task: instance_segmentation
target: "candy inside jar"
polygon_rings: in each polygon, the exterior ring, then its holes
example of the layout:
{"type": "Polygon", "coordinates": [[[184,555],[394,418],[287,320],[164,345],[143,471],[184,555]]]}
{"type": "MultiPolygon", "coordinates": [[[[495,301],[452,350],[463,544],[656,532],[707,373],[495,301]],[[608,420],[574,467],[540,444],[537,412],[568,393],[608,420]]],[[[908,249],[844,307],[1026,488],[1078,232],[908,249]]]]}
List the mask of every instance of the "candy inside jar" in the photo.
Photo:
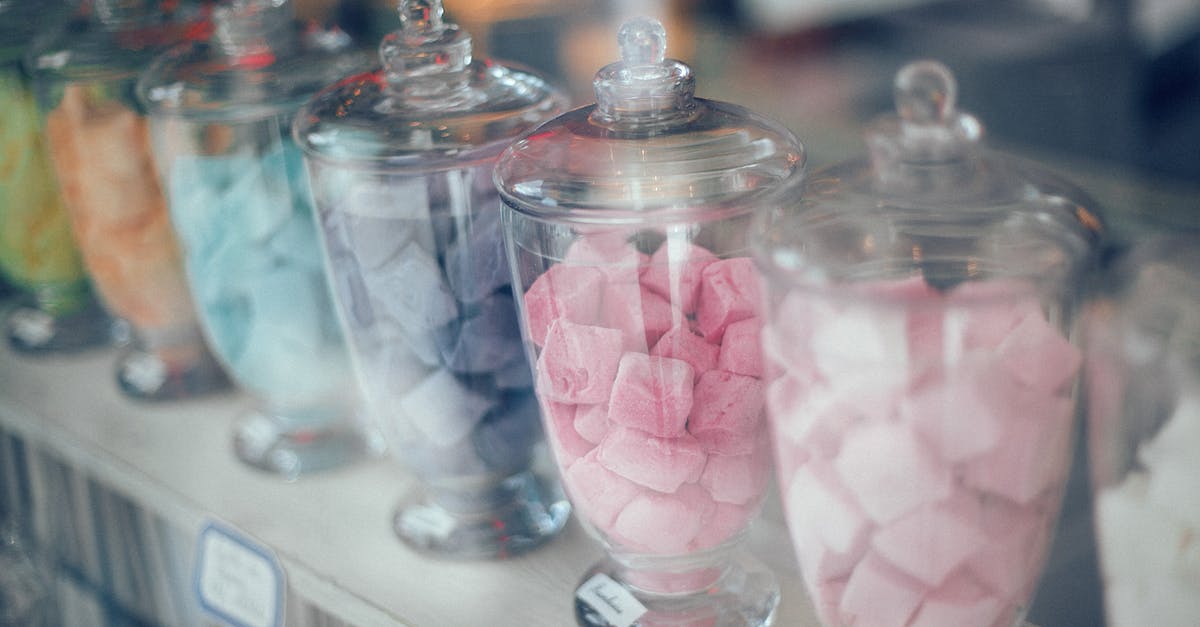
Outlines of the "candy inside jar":
{"type": "Polygon", "coordinates": [[[690,67],[665,57],[665,35],[659,23],[643,19],[625,23],[618,36],[623,59],[600,70],[594,82],[597,104],[569,112],[518,140],[503,155],[495,173],[504,203],[504,224],[526,344],[545,427],[567,493],[587,530],[603,544],[608,557],[585,572],[576,596],[576,618],[584,625],[631,624],[766,624],[779,599],[775,577],[738,549],[762,502],[771,476],[759,337],[760,281],[745,240],[751,215],[770,194],[801,185],[804,151],[790,131],[735,105],[696,98],[690,67]],[[603,599],[615,596],[635,613],[618,615],[603,599]]]}
{"type": "Polygon", "coordinates": [[[1095,262],[1099,221],[1069,185],[979,148],[979,122],[954,110],[955,86],[948,70],[935,62],[917,62],[902,69],[895,82],[899,117],[882,118],[868,132],[871,156],[814,173],[805,198],[762,214],[754,230],[757,259],[766,276],[766,325],[761,335],[766,373],[766,394],[783,505],[806,587],[823,624],[1002,626],[1019,623],[1034,592],[1057,516],[1071,456],[1076,383],[1083,355],[1071,341],[1082,279],[1095,262]]]}

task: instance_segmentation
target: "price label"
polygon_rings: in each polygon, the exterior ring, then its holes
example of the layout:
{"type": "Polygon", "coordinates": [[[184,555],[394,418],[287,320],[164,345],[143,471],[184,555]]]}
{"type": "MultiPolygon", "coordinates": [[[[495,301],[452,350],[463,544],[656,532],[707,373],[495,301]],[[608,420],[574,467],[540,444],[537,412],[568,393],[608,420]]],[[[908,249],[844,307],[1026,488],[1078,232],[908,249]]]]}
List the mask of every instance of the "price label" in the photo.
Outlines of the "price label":
{"type": "Polygon", "coordinates": [[[267,549],[227,528],[209,523],[199,535],[194,583],[199,603],[204,611],[228,625],[235,627],[278,627],[283,624],[282,607],[284,584],[283,572],[277,561],[267,549]]]}
{"type": "Polygon", "coordinates": [[[576,590],[576,598],[601,617],[610,627],[631,627],[648,610],[631,593],[606,574],[598,573],[589,579],[576,590]]]}

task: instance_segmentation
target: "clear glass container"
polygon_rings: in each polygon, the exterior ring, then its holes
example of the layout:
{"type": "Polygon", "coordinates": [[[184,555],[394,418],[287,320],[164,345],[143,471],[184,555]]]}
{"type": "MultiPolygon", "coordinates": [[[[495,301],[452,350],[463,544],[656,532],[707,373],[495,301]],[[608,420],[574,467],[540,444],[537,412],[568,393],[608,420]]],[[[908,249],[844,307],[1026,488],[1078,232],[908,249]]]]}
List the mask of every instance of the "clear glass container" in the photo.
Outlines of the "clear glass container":
{"type": "Polygon", "coordinates": [[[903,67],[894,81],[898,115],[882,117],[867,129],[868,156],[812,173],[803,199],[789,199],[761,216],[754,229],[756,259],[767,279],[762,347],[767,370],[766,393],[782,500],[801,571],[822,624],[1001,626],[1020,625],[1035,588],[1057,518],[1071,458],[1077,383],[1082,357],[1075,341],[1083,284],[1095,267],[1103,227],[1090,201],[1077,189],[1030,164],[984,149],[979,121],[955,109],[956,85],[947,67],[922,60],[903,67]]]}
{"type": "Polygon", "coordinates": [[[347,77],[318,94],[296,119],[294,133],[306,152],[335,298],[361,388],[372,416],[397,459],[417,476],[419,487],[402,501],[393,520],[396,533],[410,545],[440,556],[468,558],[505,557],[539,546],[562,529],[570,510],[552,474],[534,471],[542,436],[530,371],[524,357],[499,225],[499,202],[490,178],[497,155],[513,138],[563,110],[563,96],[541,78],[523,70],[472,57],[470,35],[443,21],[440,1],[399,1],[400,29],[382,39],[378,68],[347,77]]]}
{"type": "Polygon", "coordinates": [[[239,458],[250,465],[293,478],[304,472],[337,467],[360,456],[367,441],[357,414],[360,404],[324,270],[307,174],[290,130],[294,115],[312,95],[333,80],[368,64],[367,56],[350,45],[349,37],[324,30],[305,32],[288,0],[220,1],[213,6],[211,36],[175,47],[157,58],[141,76],[136,91],[148,110],[155,157],[190,287],[207,340],[233,381],[257,399],[256,407],[242,416],[235,427],[234,447],[239,458]]]}
{"type": "Polygon", "coordinates": [[[1197,624],[1200,614],[1200,448],[1200,229],[1171,225],[1169,230],[1157,226],[1123,253],[1105,274],[1106,293],[1093,301],[1087,315],[1087,357],[1089,458],[1094,494],[1093,505],[1108,624],[1114,627],[1154,626],[1179,627],[1197,624]]]}
{"type": "Polygon", "coordinates": [[[225,388],[228,382],[203,341],[183,274],[180,255],[168,219],[165,200],[154,170],[147,121],[132,92],[138,73],[164,48],[204,30],[195,5],[178,2],[92,0],[81,2],[78,13],[61,28],[38,39],[26,56],[43,121],[49,155],[59,182],[71,226],[87,270],[108,312],[127,323],[132,341],[117,363],[117,380],[124,393],[141,399],[177,399],[225,388]]]}
{"type": "Polygon", "coordinates": [[[44,147],[41,122],[28,76],[20,64],[37,31],[67,19],[67,8],[63,3],[32,0],[0,1],[0,110],[6,112],[0,118],[0,277],[17,290],[17,304],[7,317],[6,330],[11,346],[24,352],[48,352],[72,350],[105,343],[111,340],[112,324],[94,297],[73,237],[63,202],[44,147]]]}
{"type": "Polygon", "coordinates": [[[694,97],[695,79],[689,66],[665,57],[665,31],[657,21],[642,18],[625,23],[617,35],[622,59],[599,70],[594,81],[596,103],[567,113],[518,140],[502,155],[494,176],[504,203],[504,229],[526,344],[547,433],[573,507],[590,533],[603,544],[608,557],[585,573],[577,601],[577,619],[584,625],[623,624],[598,597],[619,594],[637,602],[639,625],[696,624],[767,625],[779,600],[775,576],[738,551],[739,543],[757,515],[769,482],[770,466],[759,347],[759,279],[749,254],[747,235],[751,216],[773,194],[802,187],[806,154],[792,132],[737,105],[694,97]]]}

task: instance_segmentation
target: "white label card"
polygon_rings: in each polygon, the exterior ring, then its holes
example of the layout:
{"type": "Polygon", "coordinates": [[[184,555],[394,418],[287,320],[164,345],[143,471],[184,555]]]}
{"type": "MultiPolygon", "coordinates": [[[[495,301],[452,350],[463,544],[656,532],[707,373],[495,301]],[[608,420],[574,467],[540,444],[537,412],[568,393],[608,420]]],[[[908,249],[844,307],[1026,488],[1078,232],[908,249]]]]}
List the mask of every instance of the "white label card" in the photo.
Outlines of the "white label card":
{"type": "Polygon", "coordinates": [[[631,627],[648,610],[631,593],[606,574],[600,573],[590,578],[576,590],[576,597],[594,610],[612,627],[631,627]]]}
{"type": "Polygon", "coordinates": [[[284,584],[283,572],[276,559],[267,549],[229,529],[209,523],[199,535],[194,583],[199,603],[205,611],[225,624],[237,627],[278,627],[283,624],[282,607],[284,584]]]}

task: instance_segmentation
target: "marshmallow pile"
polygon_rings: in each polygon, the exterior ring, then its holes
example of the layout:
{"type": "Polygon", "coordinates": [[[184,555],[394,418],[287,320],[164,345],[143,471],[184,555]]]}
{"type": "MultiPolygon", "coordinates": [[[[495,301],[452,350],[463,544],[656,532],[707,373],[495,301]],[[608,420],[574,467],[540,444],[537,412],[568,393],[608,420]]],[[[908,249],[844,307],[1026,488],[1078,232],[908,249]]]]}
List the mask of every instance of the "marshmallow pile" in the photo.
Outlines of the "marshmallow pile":
{"type": "Polygon", "coordinates": [[[398,458],[427,483],[453,479],[504,477],[528,468],[533,448],[542,438],[532,377],[523,347],[500,225],[498,194],[491,182],[491,164],[417,177],[392,176],[372,177],[332,170],[321,173],[317,178],[320,218],[335,293],[365,400],[398,458]]]}
{"type": "Polygon", "coordinates": [[[168,187],[172,219],[185,255],[185,265],[195,301],[210,344],[238,383],[277,410],[339,405],[349,379],[349,367],[323,267],[302,158],[299,150],[287,140],[281,148],[261,155],[179,156],[172,163],[168,187]]]}
{"type": "Polygon", "coordinates": [[[1196,455],[1200,442],[1200,399],[1188,393],[1153,437],[1140,445],[1136,454],[1139,466],[1119,483],[1099,491],[1096,500],[1096,517],[1101,563],[1104,574],[1107,617],[1110,624],[1118,627],[1150,625],[1165,627],[1194,626],[1200,618],[1200,498],[1200,460],[1196,455]]]}
{"type": "Polygon", "coordinates": [[[770,377],[765,400],[773,429],[780,484],[789,526],[805,582],[824,625],[915,626],[986,626],[1011,624],[1028,601],[1040,571],[1068,470],[1073,419],[1073,388],[1081,353],[1047,320],[1032,291],[1016,281],[969,282],[943,294],[918,278],[856,286],[832,295],[790,292],[779,301],[762,336],[770,377]]]}
{"type": "Polygon", "coordinates": [[[668,241],[647,256],[621,239],[582,237],[574,242],[562,261],[536,278],[524,295],[528,335],[538,349],[536,385],[550,439],[568,495],[579,514],[606,542],[622,551],[660,555],[682,555],[723,545],[743,532],[757,512],[769,479],[770,454],[763,413],[762,361],[759,346],[759,278],[749,257],[720,259],[707,249],[687,242],[668,241]]]}
{"type": "Polygon", "coordinates": [[[45,117],[47,142],[75,236],[87,270],[110,311],[130,322],[136,329],[150,331],[190,331],[195,325],[195,315],[175,238],[151,154],[148,121],[116,99],[108,97],[96,84],[72,83],[65,86],[60,104],[45,117]]]}

